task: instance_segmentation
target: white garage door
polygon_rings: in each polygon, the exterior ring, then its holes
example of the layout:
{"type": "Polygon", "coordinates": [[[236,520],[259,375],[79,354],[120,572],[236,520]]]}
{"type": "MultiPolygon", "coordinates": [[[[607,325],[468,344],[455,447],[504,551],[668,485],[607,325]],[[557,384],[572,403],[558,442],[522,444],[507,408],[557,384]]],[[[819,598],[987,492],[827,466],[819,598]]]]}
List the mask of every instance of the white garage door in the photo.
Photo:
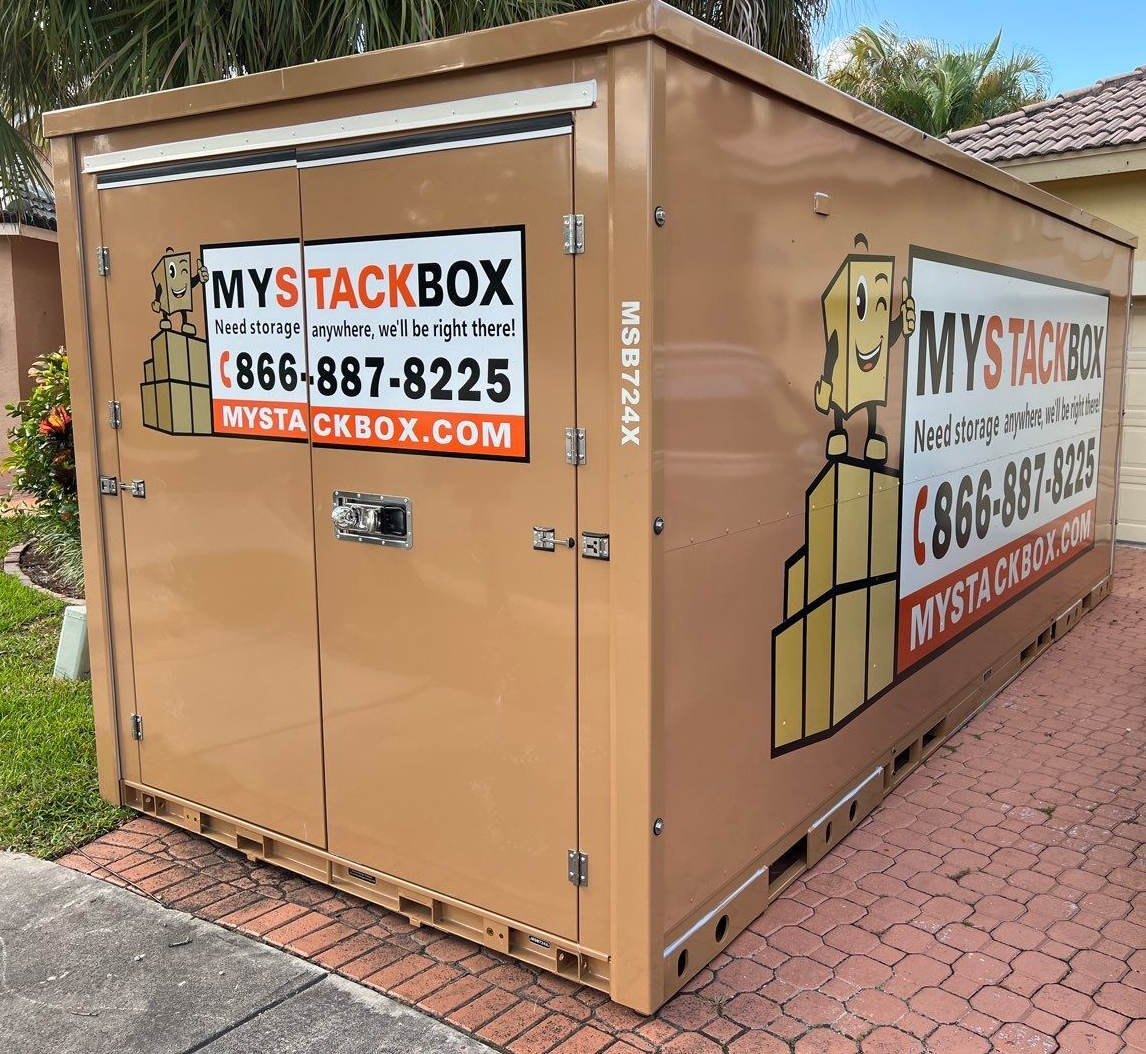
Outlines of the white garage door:
{"type": "Polygon", "coordinates": [[[1128,541],[1146,543],[1146,298],[1138,298],[1132,307],[1130,342],[1126,388],[1126,407],[1120,485],[1118,539],[1128,541]]]}

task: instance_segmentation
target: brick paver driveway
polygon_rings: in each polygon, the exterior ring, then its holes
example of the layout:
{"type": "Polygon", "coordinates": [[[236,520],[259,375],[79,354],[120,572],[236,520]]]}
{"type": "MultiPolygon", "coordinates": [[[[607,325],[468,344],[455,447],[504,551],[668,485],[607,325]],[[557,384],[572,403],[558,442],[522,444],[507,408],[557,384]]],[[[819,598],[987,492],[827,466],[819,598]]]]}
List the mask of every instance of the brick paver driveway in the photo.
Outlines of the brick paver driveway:
{"type": "Polygon", "coordinates": [[[137,819],[61,861],[281,946],[408,1002],[512,1051],[728,1051],[743,1054],[777,1051],[1087,1051],[1146,1050],[1146,550],[1122,547],[1115,593],[903,783],[848,840],[787,891],[681,993],[652,1018],[643,1018],[598,994],[428,929],[415,930],[403,919],[149,819],[137,819]]]}

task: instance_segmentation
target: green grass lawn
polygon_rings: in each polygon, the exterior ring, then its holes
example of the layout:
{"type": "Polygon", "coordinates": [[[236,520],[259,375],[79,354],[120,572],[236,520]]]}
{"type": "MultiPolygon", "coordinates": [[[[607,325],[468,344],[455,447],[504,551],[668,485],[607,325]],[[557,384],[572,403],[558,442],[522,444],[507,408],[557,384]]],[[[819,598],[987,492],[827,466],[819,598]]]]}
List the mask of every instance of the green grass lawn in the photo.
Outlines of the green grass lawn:
{"type": "MultiPolygon", "coordinates": [[[[101,800],[98,795],[90,682],[59,681],[51,677],[64,604],[23,585],[10,575],[0,574],[0,849],[11,849],[47,858],[61,854],[122,823],[130,814],[101,800]]],[[[22,538],[23,524],[18,520],[0,519],[0,555],[22,538]]]]}

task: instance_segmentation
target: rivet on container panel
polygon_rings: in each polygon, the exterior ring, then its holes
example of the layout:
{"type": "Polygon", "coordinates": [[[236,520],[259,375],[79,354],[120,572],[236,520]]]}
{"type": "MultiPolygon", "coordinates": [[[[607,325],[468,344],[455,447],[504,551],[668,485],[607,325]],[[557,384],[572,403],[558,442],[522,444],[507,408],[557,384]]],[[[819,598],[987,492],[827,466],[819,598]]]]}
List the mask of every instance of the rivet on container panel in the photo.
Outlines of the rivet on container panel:
{"type": "Polygon", "coordinates": [[[662,818],[659,817],[655,819],[653,826],[653,832],[654,836],[659,836],[662,832],[664,828],[664,823],[662,818]]]}
{"type": "Polygon", "coordinates": [[[658,227],[664,227],[667,220],[667,215],[665,210],[662,206],[657,206],[654,211],[654,218],[655,222],[658,227]]]}

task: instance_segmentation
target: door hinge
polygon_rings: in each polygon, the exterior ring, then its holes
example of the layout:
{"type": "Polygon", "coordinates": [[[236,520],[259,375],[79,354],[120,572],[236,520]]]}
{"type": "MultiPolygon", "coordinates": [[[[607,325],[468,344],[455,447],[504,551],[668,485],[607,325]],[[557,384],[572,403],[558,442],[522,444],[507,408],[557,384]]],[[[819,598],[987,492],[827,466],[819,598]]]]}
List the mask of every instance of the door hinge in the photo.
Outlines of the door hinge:
{"type": "Polygon", "coordinates": [[[565,429],[565,459],[567,464],[575,466],[586,464],[586,433],[584,428],[573,427],[565,429]]]}
{"type": "Polygon", "coordinates": [[[568,879],[572,884],[580,886],[587,886],[589,878],[589,866],[587,854],[571,848],[567,854],[568,868],[567,873],[568,879]]]}
{"type": "Polygon", "coordinates": [[[118,481],[116,476],[112,475],[99,475],[99,490],[102,495],[117,496],[119,491],[118,481]]]}
{"type": "Polygon", "coordinates": [[[116,429],[120,429],[122,425],[122,409],[120,401],[111,399],[108,403],[108,421],[111,428],[116,429]]]}
{"type": "Polygon", "coordinates": [[[137,714],[131,714],[131,733],[132,739],[138,741],[143,739],[143,725],[141,715],[137,714]]]}
{"type": "Polygon", "coordinates": [[[96,248],[97,266],[97,271],[98,275],[105,276],[109,274],[110,268],[110,250],[108,246],[99,246],[96,248]]]}
{"type": "Polygon", "coordinates": [[[566,214],[563,218],[563,243],[564,253],[570,255],[583,254],[585,250],[584,225],[584,214],[566,214]]]}

